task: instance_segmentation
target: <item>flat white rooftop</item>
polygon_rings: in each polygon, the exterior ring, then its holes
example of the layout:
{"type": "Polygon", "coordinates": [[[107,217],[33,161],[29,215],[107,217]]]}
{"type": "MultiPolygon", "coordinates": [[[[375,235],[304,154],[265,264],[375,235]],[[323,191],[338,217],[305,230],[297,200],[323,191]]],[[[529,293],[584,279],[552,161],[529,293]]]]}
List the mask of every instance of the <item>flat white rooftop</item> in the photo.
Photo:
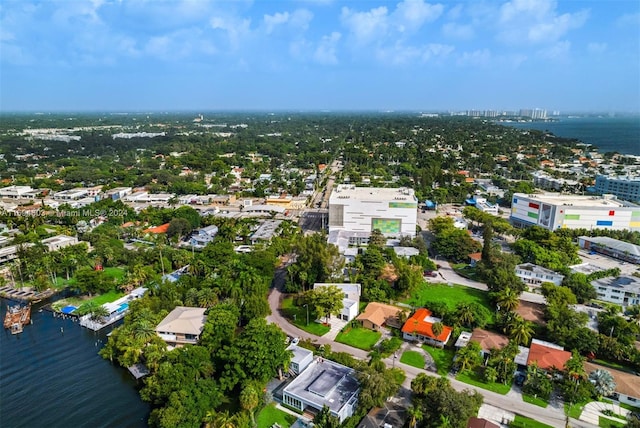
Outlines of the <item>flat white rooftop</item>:
{"type": "Polygon", "coordinates": [[[338,203],[342,199],[368,200],[383,201],[413,202],[418,203],[413,189],[407,188],[385,188],[363,187],[357,187],[352,185],[340,184],[332,192],[330,198],[330,202],[338,203]]]}
{"type": "Polygon", "coordinates": [[[519,198],[524,198],[554,205],[574,206],[585,207],[638,207],[636,205],[626,201],[619,200],[610,195],[596,196],[576,195],[572,195],[556,193],[530,194],[532,195],[517,193],[512,196],[516,199],[519,198]]]}

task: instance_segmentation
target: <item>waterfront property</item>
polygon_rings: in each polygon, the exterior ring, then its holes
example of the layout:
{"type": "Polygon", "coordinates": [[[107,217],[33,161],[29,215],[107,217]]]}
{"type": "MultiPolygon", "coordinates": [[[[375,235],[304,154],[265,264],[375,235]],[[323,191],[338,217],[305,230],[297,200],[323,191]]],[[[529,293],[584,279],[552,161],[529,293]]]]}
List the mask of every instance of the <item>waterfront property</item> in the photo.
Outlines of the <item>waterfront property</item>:
{"type": "Polygon", "coordinates": [[[140,287],[131,291],[131,293],[116,300],[110,303],[106,303],[102,305],[107,311],[110,314],[98,320],[92,319],[92,314],[87,314],[81,317],[79,322],[81,326],[97,331],[116,322],[124,317],[128,311],[130,301],[140,298],[146,293],[147,289],[148,288],[140,287]]]}
{"type": "Polygon", "coordinates": [[[436,336],[433,331],[433,325],[437,323],[441,323],[441,318],[433,317],[431,311],[425,308],[419,308],[405,323],[402,328],[403,338],[410,341],[418,341],[438,347],[443,347],[448,341],[452,333],[452,327],[442,325],[442,332],[436,336]]]}
{"type": "Polygon", "coordinates": [[[283,390],[283,403],[304,413],[315,414],[325,406],[329,408],[331,414],[339,419],[341,423],[347,418],[354,414],[358,400],[359,384],[355,376],[355,371],[349,367],[318,357],[283,390]]]}
{"type": "Polygon", "coordinates": [[[534,194],[530,195],[519,193],[513,194],[510,221],[517,226],[525,226],[537,225],[553,231],[561,228],[578,229],[596,229],[623,230],[640,231],[640,206],[632,203],[620,200],[612,195],[594,196],[570,195],[555,193],[534,194]]]}
{"type": "Polygon", "coordinates": [[[156,328],[157,335],[164,340],[170,347],[180,347],[189,344],[196,344],[199,340],[206,321],[206,308],[202,308],[178,306],[173,310],[160,322],[156,328]]]}

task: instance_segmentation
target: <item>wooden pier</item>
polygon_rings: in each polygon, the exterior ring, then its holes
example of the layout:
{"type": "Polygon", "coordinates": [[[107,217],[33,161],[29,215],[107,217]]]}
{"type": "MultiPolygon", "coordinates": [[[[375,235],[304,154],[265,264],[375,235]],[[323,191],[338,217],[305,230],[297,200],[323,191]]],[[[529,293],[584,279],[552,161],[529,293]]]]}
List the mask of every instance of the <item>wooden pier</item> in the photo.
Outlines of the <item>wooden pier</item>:
{"type": "Polygon", "coordinates": [[[17,334],[22,332],[25,325],[30,323],[31,319],[31,305],[23,306],[11,306],[7,305],[7,312],[5,316],[4,323],[4,329],[10,329],[11,334],[17,334]]]}

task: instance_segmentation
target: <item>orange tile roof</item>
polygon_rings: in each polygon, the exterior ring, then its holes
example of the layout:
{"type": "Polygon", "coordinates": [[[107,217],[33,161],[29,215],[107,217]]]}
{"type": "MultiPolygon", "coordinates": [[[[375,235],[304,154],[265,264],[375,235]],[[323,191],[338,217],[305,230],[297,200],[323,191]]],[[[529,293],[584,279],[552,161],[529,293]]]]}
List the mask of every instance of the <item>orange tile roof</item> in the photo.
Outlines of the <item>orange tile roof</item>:
{"type": "Polygon", "coordinates": [[[397,317],[400,312],[402,312],[402,309],[397,307],[376,302],[372,302],[367,305],[364,312],[359,315],[356,319],[362,321],[366,320],[378,326],[382,326],[389,318],[397,317]]]}
{"type": "Polygon", "coordinates": [[[143,231],[143,233],[150,233],[157,234],[166,233],[169,227],[169,223],[165,223],[165,224],[155,227],[149,228],[143,231]]]}
{"type": "Polygon", "coordinates": [[[408,319],[402,328],[402,332],[410,334],[417,334],[434,339],[444,343],[450,336],[452,332],[452,328],[447,326],[443,326],[443,332],[437,337],[433,334],[432,327],[433,323],[424,320],[432,315],[431,311],[425,308],[420,308],[408,319]]]}
{"type": "Polygon", "coordinates": [[[475,253],[471,253],[467,256],[471,259],[476,261],[480,261],[482,258],[482,254],[481,252],[477,252],[475,253]]]}
{"type": "Polygon", "coordinates": [[[570,352],[553,348],[537,343],[531,343],[527,364],[528,366],[535,362],[540,369],[547,370],[552,369],[550,368],[564,369],[566,362],[572,357],[570,352]]]}

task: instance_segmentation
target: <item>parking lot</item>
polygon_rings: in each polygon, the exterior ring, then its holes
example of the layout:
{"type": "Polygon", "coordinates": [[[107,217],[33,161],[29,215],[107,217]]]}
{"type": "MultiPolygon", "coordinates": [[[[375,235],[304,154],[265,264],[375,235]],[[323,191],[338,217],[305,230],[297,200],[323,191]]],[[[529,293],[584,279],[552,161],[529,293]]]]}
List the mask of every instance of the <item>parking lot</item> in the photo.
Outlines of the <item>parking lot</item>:
{"type": "Polygon", "coordinates": [[[621,271],[621,275],[625,275],[627,276],[639,271],[639,266],[631,263],[625,262],[602,255],[598,254],[591,254],[589,251],[579,250],[578,255],[583,261],[583,263],[588,263],[606,270],[607,269],[619,268],[621,271]]]}

